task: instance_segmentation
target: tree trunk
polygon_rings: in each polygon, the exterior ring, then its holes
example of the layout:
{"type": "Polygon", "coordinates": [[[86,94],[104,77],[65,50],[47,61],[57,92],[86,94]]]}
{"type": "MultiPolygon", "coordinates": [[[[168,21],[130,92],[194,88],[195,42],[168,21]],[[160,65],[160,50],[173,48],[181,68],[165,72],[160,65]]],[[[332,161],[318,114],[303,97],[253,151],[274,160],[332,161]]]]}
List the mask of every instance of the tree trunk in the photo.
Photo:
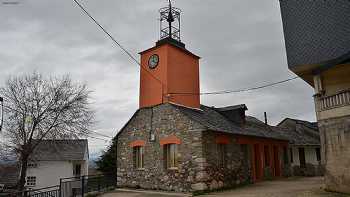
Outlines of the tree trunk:
{"type": "Polygon", "coordinates": [[[20,179],[19,179],[17,187],[19,191],[23,191],[25,189],[24,185],[25,187],[25,182],[28,163],[28,158],[30,158],[26,155],[22,155],[20,163],[21,164],[20,179]]]}

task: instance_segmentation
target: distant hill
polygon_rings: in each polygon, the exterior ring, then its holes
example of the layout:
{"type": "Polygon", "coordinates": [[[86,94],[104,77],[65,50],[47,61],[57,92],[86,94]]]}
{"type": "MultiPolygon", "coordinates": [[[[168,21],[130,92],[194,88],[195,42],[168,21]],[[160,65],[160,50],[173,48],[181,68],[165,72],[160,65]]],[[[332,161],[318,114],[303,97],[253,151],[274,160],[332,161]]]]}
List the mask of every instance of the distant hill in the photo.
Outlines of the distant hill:
{"type": "Polygon", "coordinates": [[[95,162],[98,160],[101,155],[101,153],[99,152],[92,152],[94,153],[90,153],[89,156],[89,168],[97,168],[97,166],[95,162]]]}

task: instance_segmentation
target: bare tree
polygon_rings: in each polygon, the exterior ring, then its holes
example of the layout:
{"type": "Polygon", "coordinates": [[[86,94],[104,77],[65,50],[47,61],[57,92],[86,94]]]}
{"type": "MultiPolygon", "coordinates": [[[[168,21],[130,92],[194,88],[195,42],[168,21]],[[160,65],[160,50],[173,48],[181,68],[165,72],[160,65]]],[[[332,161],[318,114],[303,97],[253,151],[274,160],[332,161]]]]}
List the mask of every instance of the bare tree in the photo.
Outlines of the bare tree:
{"type": "Polygon", "coordinates": [[[18,183],[18,190],[24,190],[27,167],[28,162],[34,149],[45,139],[60,139],[75,138],[89,134],[89,128],[93,123],[93,112],[90,108],[89,97],[90,92],[85,84],[73,83],[69,76],[57,78],[45,78],[41,75],[37,73],[16,77],[10,77],[7,81],[4,87],[0,88],[0,94],[4,99],[4,107],[5,117],[3,134],[6,140],[5,143],[8,150],[16,152],[20,166],[20,177],[18,183]]]}

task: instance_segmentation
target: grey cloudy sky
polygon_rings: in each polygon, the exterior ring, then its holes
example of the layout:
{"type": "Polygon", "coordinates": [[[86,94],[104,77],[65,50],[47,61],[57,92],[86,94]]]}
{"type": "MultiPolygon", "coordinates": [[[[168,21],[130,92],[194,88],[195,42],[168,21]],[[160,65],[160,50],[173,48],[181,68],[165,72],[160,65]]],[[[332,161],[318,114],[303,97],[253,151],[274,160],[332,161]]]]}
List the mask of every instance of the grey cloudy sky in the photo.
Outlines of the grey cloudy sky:
{"type": "MultiPolygon", "coordinates": [[[[18,75],[35,71],[50,75],[70,74],[74,80],[86,82],[93,91],[93,103],[96,110],[98,123],[95,127],[96,131],[112,136],[120,129],[138,108],[139,74],[139,67],[118,49],[81,11],[72,0],[0,0],[0,85],[4,84],[5,79],[10,75],[18,75]]],[[[200,65],[201,92],[245,88],[282,80],[294,76],[288,69],[284,45],[282,26],[278,0],[175,0],[175,6],[182,9],[182,39],[189,50],[202,57],[200,65]]],[[[137,53],[153,46],[158,39],[159,25],[157,20],[159,16],[158,9],[166,5],[166,0],[85,0],[81,2],[100,23],[135,56],[139,58],[137,53]]],[[[298,79],[286,84],[246,93],[201,97],[201,103],[210,106],[223,106],[244,103],[248,106],[248,114],[263,119],[263,112],[267,110],[270,123],[275,124],[285,117],[299,118],[314,121],[315,115],[312,97],[313,89],[302,80],[298,79]]],[[[89,139],[90,152],[100,152],[109,142],[89,139]]]]}

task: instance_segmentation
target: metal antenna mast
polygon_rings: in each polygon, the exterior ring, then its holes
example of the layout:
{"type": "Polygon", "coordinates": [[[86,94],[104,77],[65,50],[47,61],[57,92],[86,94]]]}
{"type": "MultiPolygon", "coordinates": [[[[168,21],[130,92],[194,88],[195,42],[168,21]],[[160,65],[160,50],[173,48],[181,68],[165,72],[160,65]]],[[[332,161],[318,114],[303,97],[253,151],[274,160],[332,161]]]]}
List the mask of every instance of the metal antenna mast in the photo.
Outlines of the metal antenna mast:
{"type": "Polygon", "coordinates": [[[168,7],[161,8],[159,11],[160,13],[160,39],[169,38],[174,39],[178,41],[181,41],[180,32],[180,16],[181,10],[172,6],[172,4],[171,0],[168,0],[168,7]],[[167,25],[166,27],[163,23],[164,23],[168,24],[167,25]]]}
{"type": "Polygon", "coordinates": [[[167,21],[169,24],[169,37],[172,37],[172,22],[174,22],[174,18],[172,14],[172,9],[171,0],[169,0],[169,11],[167,21]]]}

